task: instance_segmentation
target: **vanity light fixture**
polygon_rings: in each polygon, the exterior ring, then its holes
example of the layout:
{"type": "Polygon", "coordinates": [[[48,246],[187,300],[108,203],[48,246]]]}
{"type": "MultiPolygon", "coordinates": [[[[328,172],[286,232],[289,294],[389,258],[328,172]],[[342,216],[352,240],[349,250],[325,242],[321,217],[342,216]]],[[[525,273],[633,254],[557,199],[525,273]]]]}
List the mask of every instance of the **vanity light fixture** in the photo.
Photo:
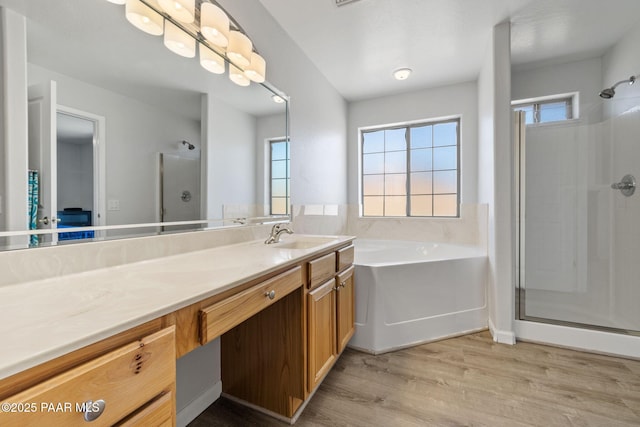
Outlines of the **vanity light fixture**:
{"type": "Polygon", "coordinates": [[[200,63],[203,68],[212,73],[217,74],[224,74],[225,70],[225,62],[223,56],[214,52],[208,47],[199,42],[199,51],[200,63]]]}
{"type": "Polygon", "coordinates": [[[249,86],[251,81],[249,79],[242,70],[235,66],[229,63],[229,76],[230,80],[240,86],[249,86]]]}
{"type": "Polygon", "coordinates": [[[159,36],[163,34],[163,19],[161,15],[156,12],[150,7],[138,0],[126,0],[125,7],[125,15],[127,20],[134,26],[147,34],[159,36]]]}
{"type": "Polygon", "coordinates": [[[413,71],[409,68],[402,68],[395,70],[393,73],[393,75],[396,80],[400,80],[400,81],[408,79],[408,78],[412,72],[413,71]]]}
{"type": "Polygon", "coordinates": [[[180,22],[186,23],[190,23],[194,22],[195,16],[195,0],[158,0],[160,7],[168,14],[173,18],[180,22]]]}
{"type": "Polygon", "coordinates": [[[265,82],[265,77],[266,63],[264,59],[258,54],[252,51],[250,63],[244,71],[245,75],[252,81],[259,83],[265,82]]]}
{"type": "Polygon", "coordinates": [[[106,0],[108,1],[115,4],[121,5],[125,4],[126,0],[106,0]]]}
{"type": "Polygon", "coordinates": [[[184,57],[194,57],[197,44],[199,49],[201,66],[212,73],[221,74],[226,70],[225,62],[229,62],[229,79],[240,86],[248,86],[251,82],[264,83],[266,78],[266,61],[254,48],[252,42],[240,25],[214,0],[106,0],[110,2],[125,4],[127,19],[135,26],[148,34],[159,35],[164,34],[164,45],[173,52],[184,57]]]}
{"type": "Polygon", "coordinates": [[[201,31],[202,35],[210,42],[216,46],[224,48],[228,46],[229,30],[230,24],[228,16],[225,13],[221,8],[211,3],[203,2],[200,9],[201,13],[200,15],[201,31]]]}
{"type": "Polygon", "coordinates": [[[231,61],[239,67],[246,67],[250,65],[252,49],[252,42],[246,35],[236,30],[231,30],[229,36],[229,43],[227,49],[227,55],[231,61]]]}
{"type": "Polygon", "coordinates": [[[164,44],[171,51],[181,56],[191,58],[195,56],[195,47],[196,41],[190,36],[170,21],[165,20],[164,44]]]}

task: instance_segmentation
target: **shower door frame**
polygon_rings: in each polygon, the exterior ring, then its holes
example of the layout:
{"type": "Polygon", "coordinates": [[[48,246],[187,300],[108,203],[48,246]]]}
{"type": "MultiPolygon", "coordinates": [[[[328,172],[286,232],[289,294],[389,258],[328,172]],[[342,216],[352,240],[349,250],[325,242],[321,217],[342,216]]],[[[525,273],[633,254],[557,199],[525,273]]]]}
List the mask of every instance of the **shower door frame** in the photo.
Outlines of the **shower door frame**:
{"type": "Polygon", "coordinates": [[[526,226],[525,216],[526,210],[526,134],[525,113],[521,111],[513,111],[513,117],[514,170],[515,188],[514,200],[515,224],[515,296],[514,300],[515,308],[515,321],[527,321],[546,324],[614,333],[633,336],[640,336],[640,331],[576,322],[532,316],[526,314],[526,282],[525,278],[526,264],[525,256],[526,226]]]}

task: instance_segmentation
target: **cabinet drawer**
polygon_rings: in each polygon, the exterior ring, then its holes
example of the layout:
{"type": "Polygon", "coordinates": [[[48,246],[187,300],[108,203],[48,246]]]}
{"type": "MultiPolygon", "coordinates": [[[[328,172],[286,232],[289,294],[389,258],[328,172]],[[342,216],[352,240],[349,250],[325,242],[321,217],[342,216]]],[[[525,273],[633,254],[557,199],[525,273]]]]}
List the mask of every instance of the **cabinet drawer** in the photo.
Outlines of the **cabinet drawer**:
{"type": "Polygon", "coordinates": [[[308,270],[309,288],[311,289],[319,285],[329,279],[333,277],[336,271],[336,256],[335,251],[331,253],[313,260],[308,263],[308,270]]]}
{"type": "MultiPolygon", "coordinates": [[[[21,412],[3,412],[0,416],[0,423],[4,426],[56,426],[79,425],[85,423],[83,408],[95,408],[85,402],[104,400],[104,411],[90,425],[95,426],[112,425],[162,393],[173,388],[175,380],[175,328],[172,326],[99,357],[41,383],[9,398],[5,402],[11,404],[20,405],[21,412]],[[34,411],[25,412],[27,408],[34,411]]],[[[173,400],[169,400],[170,409],[173,414],[173,400]]]]}
{"type": "Polygon", "coordinates": [[[337,271],[341,271],[348,267],[352,265],[354,261],[354,246],[350,244],[350,246],[337,250],[337,271]]]}
{"type": "Polygon", "coordinates": [[[147,426],[162,427],[169,427],[173,426],[173,393],[167,392],[145,406],[125,420],[115,425],[117,427],[143,427],[147,426]]]}
{"type": "Polygon", "coordinates": [[[200,344],[205,344],[231,329],[280,299],[302,285],[301,267],[296,267],[290,270],[210,306],[200,310],[199,314],[200,330],[200,344]]]}

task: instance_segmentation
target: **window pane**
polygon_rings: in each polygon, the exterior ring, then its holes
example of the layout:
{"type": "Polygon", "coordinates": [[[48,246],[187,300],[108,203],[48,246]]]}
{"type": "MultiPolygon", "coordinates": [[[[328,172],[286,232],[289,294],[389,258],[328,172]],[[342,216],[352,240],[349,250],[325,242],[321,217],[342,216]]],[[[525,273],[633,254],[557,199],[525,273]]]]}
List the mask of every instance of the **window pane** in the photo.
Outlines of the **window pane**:
{"type": "Polygon", "coordinates": [[[369,195],[384,195],[384,175],[367,175],[363,177],[363,194],[368,196],[369,195]]]}
{"type": "Polygon", "coordinates": [[[385,195],[406,195],[406,174],[393,174],[385,176],[385,195]]]}
{"type": "Polygon", "coordinates": [[[410,163],[411,171],[428,171],[432,169],[432,154],[433,150],[430,148],[428,149],[422,149],[410,150],[410,163]]]}
{"type": "Polygon", "coordinates": [[[411,194],[432,194],[432,172],[421,172],[419,173],[411,173],[411,194]]]}
{"type": "Polygon", "coordinates": [[[434,147],[437,146],[442,146],[457,145],[457,122],[450,122],[448,123],[437,124],[433,126],[434,130],[433,143],[434,147]]]}
{"type": "Polygon", "coordinates": [[[275,142],[271,143],[272,152],[271,155],[272,160],[282,160],[287,158],[287,143],[283,141],[284,142],[275,142]]]}
{"type": "Polygon", "coordinates": [[[384,173],[384,153],[380,153],[378,154],[367,154],[363,155],[363,174],[375,174],[384,173]]]}
{"type": "Polygon", "coordinates": [[[434,190],[434,194],[457,193],[457,171],[439,171],[437,172],[433,172],[434,190]]]}
{"type": "Polygon", "coordinates": [[[410,216],[432,216],[432,196],[411,196],[411,207],[410,216]]]}
{"type": "Polygon", "coordinates": [[[406,216],[406,203],[407,199],[406,196],[385,196],[385,216],[406,216]]]}
{"type": "Polygon", "coordinates": [[[384,152],[384,131],[377,131],[375,132],[369,132],[363,133],[363,153],[384,152]]]}
{"type": "Polygon", "coordinates": [[[539,107],[540,109],[540,122],[547,122],[565,120],[567,119],[567,110],[565,102],[558,102],[554,103],[541,104],[539,107]]]}
{"type": "Polygon", "coordinates": [[[368,216],[383,216],[384,212],[384,198],[381,196],[370,196],[366,197],[363,197],[363,215],[368,216]]]}
{"type": "Polygon", "coordinates": [[[287,202],[288,198],[272,198],[272,214],[287,214],[287,202]]]}
{"type": "Polygon", "coordinates": [[[410,149],[423,148],[427,148],[432,146],[432,126],[421,126],[419,127],[414,127],[410,129],[410,149]]]}
{"type": "Polygon", "coordinates": [[[406,150],[406,140],[405,136],[406,132],[406,128],[399,129],[385,130],[385,150],[388,151],[406,150]]]}
{"type": "Polygon", "coordinates": [[[385,153],[385,173],[405,173],[407,165],[406,151],[400,151],[396,152],[389,152],[385,153]]]}
{"type": "Polygon", "coordinates": [[[525,113],[525,124],[529,124],[534,123],[534,110],[533,105],[528,105],[526,106],[518,106],[514,108],[514,111],[524,111],[525,113]]]}
{"type": "Polygon", "coordinates": [[[272,180],[272,189],[271,191],[272,197],[286,197],[287,193],[287,181],[289,180],[283,179],[276,179],[272,180]]]}
{"type": "Polygon", "coordinates": [[[457,169],[457,149],[456,145],[451,147],[435,148],[433,150],[433,170],[457,169]]]}
{"type": "Polygon", "coordinates": [[[272,162],[272,178],[286,178],[287,176],[287,161],[285,160],[277,160],[272,162]]]}
{"type": "Polygon", "coordinates": [[[457,216],[457,195],[437,195],[433,197],[434,206],[433,209],[433,216],[457,216]]]}

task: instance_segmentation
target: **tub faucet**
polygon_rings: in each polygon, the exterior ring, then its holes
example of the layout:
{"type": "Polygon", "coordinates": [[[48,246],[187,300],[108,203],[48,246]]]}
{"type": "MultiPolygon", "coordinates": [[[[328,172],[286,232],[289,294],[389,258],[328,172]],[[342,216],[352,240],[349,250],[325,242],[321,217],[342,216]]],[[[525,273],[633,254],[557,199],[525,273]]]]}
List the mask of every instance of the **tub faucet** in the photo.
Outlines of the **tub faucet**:
{"type": "Polygon", "coordinates": [[[281,224],[275,224],[272,228],[270,235],[265,241],[265,245],[266,244],[278,243],[280,241],[280,237],[282,233],[294,234],[292,230],[286,227],[281,227],[281,224]]]}

